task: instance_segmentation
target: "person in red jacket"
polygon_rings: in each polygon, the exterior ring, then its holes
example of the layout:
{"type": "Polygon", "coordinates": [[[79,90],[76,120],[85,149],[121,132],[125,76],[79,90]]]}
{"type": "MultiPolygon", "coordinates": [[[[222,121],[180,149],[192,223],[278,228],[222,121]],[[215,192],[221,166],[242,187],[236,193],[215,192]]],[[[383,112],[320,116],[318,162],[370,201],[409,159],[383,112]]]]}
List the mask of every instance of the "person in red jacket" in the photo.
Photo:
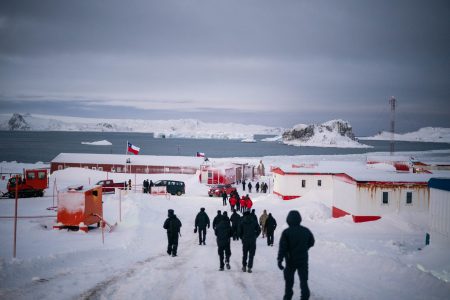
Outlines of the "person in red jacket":
{"type": "Polygon", "coordinates": [[[250,211],[253,205],[253,202],[252,201],[248,195],[247,193],[246,198],[246,200],[245,205],[247,210],[250,211]]]}
{"type": "Polygon", "coordinates": [[[232,194],[229,200],[229,204],[230,204],[231,211],[233,211],[233,209],[234,209],[237,202],[237,199],[236,199],[234,194],[232,194]]]}
{"type": "Polygon", "coordinates": [[[246,197],[243,195],[240,200],[240,210],[243,214],[244,211],[246,211],[246,197]]]}

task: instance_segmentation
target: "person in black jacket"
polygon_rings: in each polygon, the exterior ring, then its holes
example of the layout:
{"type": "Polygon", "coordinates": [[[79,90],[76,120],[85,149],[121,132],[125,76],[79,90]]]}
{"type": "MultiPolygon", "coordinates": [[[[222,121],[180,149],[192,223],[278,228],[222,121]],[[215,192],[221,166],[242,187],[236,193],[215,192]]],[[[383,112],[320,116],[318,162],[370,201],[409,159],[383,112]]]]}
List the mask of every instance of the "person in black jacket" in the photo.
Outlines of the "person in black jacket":
{"type": "Polygon", "coordinates": [[[227,206],[227,196],[228,198],[226,191],[224,190],[221,195],[223,200],[223,206],[227,206]]]}
{"type": "Polygon", "coordinates": [[[289,227],[283,231],[280,239],[278,255],[277,259],[280,270],[284,269],[285,289],[284,299],[288,300],[292,299],[293,293],[293,288],[295,271],[297,271],[300,279],[301,299],[305,300],[309,299],[310,293],[308,285],[308,250],[314,246],[315,241],[313,235],[309,229],[300,225],[301,221],[301,216],[299,212],[295,210],[293,210],[288,213],[287,220],[289,227]],[[283,259],[286,259],[286,268],[283,267],[283,259]]]}
{"type": "Polygon", "coordinates": [[[215,229],[215,235],[217,236],[217,240],[218,252],[220,260],[220,271],[224,270],[225,263],[228,270],[230,267],[230,262],[229,264],[231,253],[230,246],[231,228],[228,220],[224,216],[215,229]],[[225,258],[225,262],[224,264],[224,256],[225,258]]]}
{"type": "Polygon", "coordinates": [[[265,223],[265,228],[267,236],[267,245],[269,246],[273,246],[274,238],[274,232],[277,226],[277,222],[276,221],[273,217],[271,213],[269,213],[265,223]]]}
{"type": "Polygon", "coordinates": [[[230,218],[230,220],[232,224],[232,234],[233,240],[238,240],[238,228],[240,221],[241,217],[233,208],[233,212],[230,218]]]}
{"type": "Polygon", "coordinates": [[[217,214],[213,220],[213,221],[212,225],[214,230],[216,229],[216,227],[221,220],[222,218],[221,210],[219,210],[218,209],[217,214]]]}
{"type": "Polygon", "coordinates": [[[179,238],[180,230],[181,226],[182,228],[182,224],[181,222],[176,216],[173,209],[169,209],[168,212],[168,217],[165,221],[163,227],[163,228],[167,230],[168,244],[167,253],[173,257],[177,256],[178,238],[179,238]]]}
{"type": "Polygon", "coordinates": [[[250,212],[246,211],[240,223],[239,228],[239,235],[242,241],[243,247],[242,271],[245,272],[252,273],[253,261],[256,249],[256,240],[259,235],[261,231],[259,226],[252,216],[250,216],[250,212]],[[248,263],[246,262],[248,257],[248,263]]]}
{"type": "Polygon", "coordinates": [[[210,226],[210,220],[206,212],[205,213],[205,208],[202,207],[197,215],[195,219],[195,223],[194,234],[198,229],[199,239],[199,245],[205,245],[207,228],[211,227],[210,226]]]}

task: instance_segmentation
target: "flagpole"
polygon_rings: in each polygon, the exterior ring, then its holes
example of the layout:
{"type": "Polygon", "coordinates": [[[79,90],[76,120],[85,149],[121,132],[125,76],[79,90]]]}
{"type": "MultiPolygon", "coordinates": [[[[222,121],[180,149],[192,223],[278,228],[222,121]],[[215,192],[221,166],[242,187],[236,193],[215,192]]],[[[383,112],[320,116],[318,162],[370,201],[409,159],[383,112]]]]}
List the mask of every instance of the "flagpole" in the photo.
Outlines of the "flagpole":
{"type": "Polygon", "coordinates": [[[125,160],[125,166],[124,164],[125,170],[125,175],[127,172],[127,166],[126,168],[127,164],[127,160],[128,148],[128,139],[126,145],[125,160]]]}

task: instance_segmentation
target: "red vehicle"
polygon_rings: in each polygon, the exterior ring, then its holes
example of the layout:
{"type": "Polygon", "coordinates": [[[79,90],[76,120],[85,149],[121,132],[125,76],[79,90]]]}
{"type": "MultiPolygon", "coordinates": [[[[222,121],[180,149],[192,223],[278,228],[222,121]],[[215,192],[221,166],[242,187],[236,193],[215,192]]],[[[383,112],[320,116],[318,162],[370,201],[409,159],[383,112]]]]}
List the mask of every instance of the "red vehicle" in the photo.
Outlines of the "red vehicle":
{"type": "Polygon", "coordinates": [[[126,189],[127,185],[126,182],[115,183],[113,180],[100,180],[100,181],[96,183],[96,185],[100,185],[102,188],[102,193],[115,193],[115,188],[124,189],[126,189]]]}
{"type": "Polygon", "coordinates": [[[214,197],[212,196],[220,197],[224,191],[229,195],[232,193],[230,192],[236,191],[236,188],[232,186],[230,185],[232,184],[228,184],[224,185],[217,185],[211,186],[210,190],[208,192],[209,197],[214,197]]]}
{"type": "Polygon", "coordinates": [[[20,175],[12,177],[8,180],[7,188],[8,192],[3,195],[14,199],[16,192],[16,183],[17,185],[18,198],[31,197],[42,197],[44,194],[44,190],[48,188],[47,169],[33,169],[31,170],[25,170],[23,175],[20,175]]]}

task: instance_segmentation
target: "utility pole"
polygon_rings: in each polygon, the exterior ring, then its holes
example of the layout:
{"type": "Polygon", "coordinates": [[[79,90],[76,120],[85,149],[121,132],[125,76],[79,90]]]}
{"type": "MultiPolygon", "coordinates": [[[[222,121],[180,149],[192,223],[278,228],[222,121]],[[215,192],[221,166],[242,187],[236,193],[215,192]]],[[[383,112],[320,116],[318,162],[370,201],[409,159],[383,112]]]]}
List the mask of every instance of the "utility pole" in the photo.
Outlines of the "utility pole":
{"type": "Polygon", "coordinates": [[[392,156],[394,153],[395,149],[394,145],[395,137],[395,116],[396,100],[394,96],[392,96],[389,101],[390,106],[391,110],[391,118],[390,127],[391,131],[390,150],[390,155],[392,156]]]}

